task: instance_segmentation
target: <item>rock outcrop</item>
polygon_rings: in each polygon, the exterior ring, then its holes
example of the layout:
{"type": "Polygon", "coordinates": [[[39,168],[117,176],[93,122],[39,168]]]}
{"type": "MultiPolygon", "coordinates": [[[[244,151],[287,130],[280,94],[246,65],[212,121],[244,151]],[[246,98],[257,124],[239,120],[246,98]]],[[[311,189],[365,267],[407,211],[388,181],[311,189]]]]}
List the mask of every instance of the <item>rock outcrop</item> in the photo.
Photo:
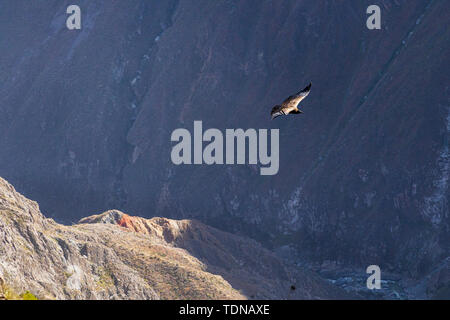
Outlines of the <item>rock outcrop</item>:
{"type": "Polygon", "coordinates": [[[254,241],[223,232],[196,221],[186,220],[179,221],[161,218],[145,219],[131,216],[115,210],[83,219],[77,225],[65,226],[42,216],[37,203],[22,196],[8,183],[0,177],[0,298],[36,297],[40,299],[280,299],[316,299],[349,297],[346,293],[323,280],[313,273],[289,266],[254,241]]]}
{"type": "Polygon", "coordinates": [[[78,0],[82,13],[82,30],[67,30],[65,23],[68,1],[35,1],[18,0],[0,2],[0,173],[27,196],[38,201],[48,217],[67,223],[77,221],[88,212],[102,212],[112,208],[146,217],[162,216],[177,219],[195,219],[225,231],[253,238],[269,248],[289,248],[291,261],[307,261],[319,265],[331,261],[340,267],[365,268],[371,264],[406,278],[420,279],[446,260],[449,251],[450,94],[448,77],[450,28],[446,28],[450,10],[450,1],[424,0],[378,0],[382,17],[381,30],[367,30],[367,8],[374,1],[259,0],[196,1],[182,0],[153,1],[143,0],[78,0]],[[280,170],[277,176],[261,177],[254,166],[175,166],[170,160],[170,135],[175,128],[192,128],[193,120],[202,120],[205,128],[280,128],[280,170]],[[311,81],[314,85],[301,117],[270,122],[268,112],[272,106],[311,81]]]}

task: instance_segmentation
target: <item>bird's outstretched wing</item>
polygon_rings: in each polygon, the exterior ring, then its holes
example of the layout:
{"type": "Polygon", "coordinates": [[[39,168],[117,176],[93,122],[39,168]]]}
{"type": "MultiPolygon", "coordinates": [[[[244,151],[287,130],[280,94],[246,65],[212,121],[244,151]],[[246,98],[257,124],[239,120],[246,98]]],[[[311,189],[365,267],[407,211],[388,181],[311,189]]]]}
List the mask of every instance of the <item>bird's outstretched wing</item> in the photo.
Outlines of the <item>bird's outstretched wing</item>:
{"type": "Polygon", "coordinates": [[[301,101],[306,97],[307,97],[310,92],[311,88],[311,82],[308,86],[294,95],[289,97],[283,102],[281,106],[277,105],[272,108],[271,115],[272,120],[278,117],[283,115],[294,114],[299,114],[303,113],[302,111],[298,109],[298,106],[301,101]]]}
{"type": "Polygon", "coordinates": [[[280,105],[277,105],[272,108],[271,113],[272,120],[276,118],[277,117],[284,115],[285,115],[282,111],[280,105]]]}
{"type": "Polygon", "coordinates": [[[302,100],[307,97],[310,92],[311,88],[311,82],[306,88],[300,91],[296,94],[292,96],[290,96],[283,102],[281,107],[290,111],[291,109],[295,109],[302,100]]]}

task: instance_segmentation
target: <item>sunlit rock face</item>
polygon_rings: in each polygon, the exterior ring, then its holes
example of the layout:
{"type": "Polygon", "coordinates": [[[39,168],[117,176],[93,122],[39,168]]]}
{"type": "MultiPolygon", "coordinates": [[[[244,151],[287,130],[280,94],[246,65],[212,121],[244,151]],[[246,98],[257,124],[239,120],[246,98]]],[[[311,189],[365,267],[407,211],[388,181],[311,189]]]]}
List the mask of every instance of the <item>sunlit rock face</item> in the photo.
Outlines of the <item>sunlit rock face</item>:
{"type": "Polygon", "coordinates": [[[61,221],[76,221],[87,212],[101,212],[113,207],[147,217],[194,218],[225,230],[256,238],[270,248],[292,247],[290,258],[315,262],[336,261],[344,265],[365,267],[376,262],[383,269],[419,278],[441,262],[449,251],[449,178],[449,94],[447,69],[450,31],[443,26],[449,7],[448,1],[379,1],[382,14],[382,30],[366,29],[366,9],[371,1],[145,1],[78,1],[82,11],[82,29],[69,31],[65,27],[67,2],[4,1],[0,3],[0,111],[0,172],[28,196],[39,201],[46,214],[61,221]],[[170,160],[170,133],[177,128],[191,128],[194,120],[202,120],[206,128],[280,128],[280,169],[278,175],[261,177],[256,166],[174,166],[170,160]],[[272,106],[311,82],[312,94],[303,102],[305,114],[270,121],[269,113],[272,106]]]}
{"type": "Polygon", "coordinates": [[[0,177],[0,299],[16,299],[28,292],[40,299],[331,299],[356,297],[322,279],[314,273],[285,262],[253,240],[217,230],[197,221],[159,218],[146,219],[130,216],[117,210],[111,210],[101,214],[84,218],[77,225],[65,226],[43,216],[37,203],[22,196],[7,182],[0,177]],[[296,290],[291,290],[291,286],[295,286],[296,290]]]}

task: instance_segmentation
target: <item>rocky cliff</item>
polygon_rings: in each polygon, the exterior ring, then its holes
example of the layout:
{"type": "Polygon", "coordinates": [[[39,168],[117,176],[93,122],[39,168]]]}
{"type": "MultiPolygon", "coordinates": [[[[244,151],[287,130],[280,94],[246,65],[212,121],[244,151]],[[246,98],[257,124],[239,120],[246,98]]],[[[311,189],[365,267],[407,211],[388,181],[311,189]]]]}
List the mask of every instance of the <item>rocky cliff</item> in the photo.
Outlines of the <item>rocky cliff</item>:
{"type": "Polygon", "coordinates": [[[114,208],[148,217],[194,218],[224,230],[258,239],[268,247],[288,252],[287,257],[293,261],[310,261],[321,267],[330,265],[364,267],[376,263],[384,270],[419,279],[445,260],[449,251],[449,160],[450,106],[448,69],[450,1],[429,0],[331,1],[298,0],[280,1],[209,0],[127,1],[77,1],[82,10],[82,29],[69,31],[65,27],[66,9],[71,1],[0,1],[0,173],[26,194],[40,202],[46,214],[60,221],[76,221],[87,212],[99,212],[114,208]],[[280,128],[280,173],[272,177],[261,177],[253,166],[174,166],[170,160],[170,133],[178,127],[192,128],[193,120],[202,120],[206,128],[280,128]],[[310,81],[314,88],[304,105],[305,114],[300,117],[269,122],[268,111],[275,104],[310,81]],[[376,3],[382,9],[382,30],[366,29],[366,7],[376,3]]]}
{"type": "Polygon", "coordinates": [[[119,211],[109,211],[99,215],[82,219],[79,224],[68,226],[60,225],[42,215],[36,202],[26,199],[4,180],[0,178],[0,298],[36,297],[40,299],[317,299],[350,297],[345,292],[323,280],[313,273],[290,266],[252,240],[232,235],[207,226],[197,221],[185,220],[179,221],[161,218],[146,219],[129,216],[119,211]]]}

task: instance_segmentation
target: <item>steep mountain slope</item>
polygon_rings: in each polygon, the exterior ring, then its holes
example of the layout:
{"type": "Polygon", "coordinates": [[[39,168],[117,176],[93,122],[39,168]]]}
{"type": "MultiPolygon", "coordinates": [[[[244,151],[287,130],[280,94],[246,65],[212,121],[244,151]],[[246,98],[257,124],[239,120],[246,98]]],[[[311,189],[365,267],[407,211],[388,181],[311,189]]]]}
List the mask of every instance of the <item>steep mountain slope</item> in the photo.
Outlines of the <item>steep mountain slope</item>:
{"type": "Polygon", "coordinates": [[[0,175],[5,176],[27,195],[39,201],[49,216],[65,221],[76,221],[86,212],[100,212],[112,207],[147,217],[195,218],[224,230],[253,237],[269,247],[289,249],[289,259],[361,267],[376,263],[384,270],[419,278],[444,261],[449,251],[449,161],[450,105],[448,69],[449,31],[444,24],[449,20],[450,2],[435,0],[377,0],[382,10],[382,31],[366,29],[366,8],[374,1],[316,1],[312,0],[268,1],[194,1],[78,1],[84,17],[82,31],[65,30],[65,10],[70,1],[0,1],[0,111],[0,175]],[[254,166],[174,166],[170,160],[170,135],[173,129],[183,127],[192,129],[193,120],[203,120],[204,128],[280,128],[280,173],[271,177],[261,177],[254,166]],[[269,122],[268,112],[274,104],[309,83],[313,81],[313,91],[304,104],[305,115],[269,122]]]}
{"type": "Polygon", "coordinates": [[[15,191],[12,186],[0,178],[0,296],[6,295],[4,291],[22,293],[28,291],[40,299],[245,299],[250,298],[269,299],[313,299],[350,297],[345,292],[321,279],[313,273],[299,270],[283,263],[274,255],[252,240],[225,233],[195,221],[186,220],[178,221],[161,218],[146,219],[129,216],[118,211],[112,211],[83,219],[80,224],[69,226],[60,225],[42,215],[36,202],[30,201],[15,191]]]}

